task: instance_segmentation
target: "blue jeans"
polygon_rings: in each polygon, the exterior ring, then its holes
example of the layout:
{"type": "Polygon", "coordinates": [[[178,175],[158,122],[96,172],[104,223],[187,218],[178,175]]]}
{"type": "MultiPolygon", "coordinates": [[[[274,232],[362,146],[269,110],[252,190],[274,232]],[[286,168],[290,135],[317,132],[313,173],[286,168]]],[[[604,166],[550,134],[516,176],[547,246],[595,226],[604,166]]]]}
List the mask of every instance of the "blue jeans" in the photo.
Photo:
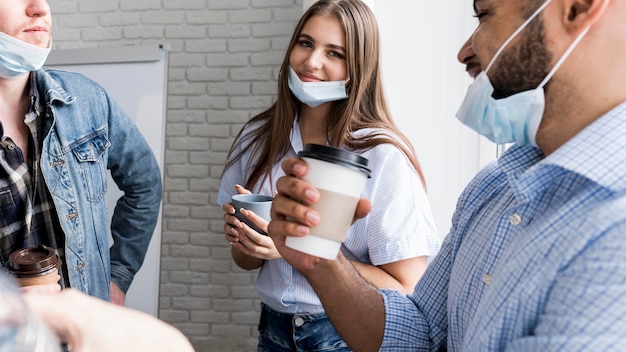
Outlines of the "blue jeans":
{"type": "Polygon", "coordinates": [[[287,314],[276,312],[262,303],[260,323],[258,328],[259,332],[259,337],[258,352],[300,351],[304,352],[327,351],[347,352],[351,350],[339,335],[332,325],[326,314],[287,314]]]}

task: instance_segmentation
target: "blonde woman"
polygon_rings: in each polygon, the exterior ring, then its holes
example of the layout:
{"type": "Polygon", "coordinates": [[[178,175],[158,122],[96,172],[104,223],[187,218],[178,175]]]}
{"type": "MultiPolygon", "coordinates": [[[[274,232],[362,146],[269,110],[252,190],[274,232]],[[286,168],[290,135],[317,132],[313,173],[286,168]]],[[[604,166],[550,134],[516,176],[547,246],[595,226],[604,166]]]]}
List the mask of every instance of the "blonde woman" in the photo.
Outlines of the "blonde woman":
{"type": "MultiPolygon", "coordinates": [[[[439,248],[439,240],[425,193],[424,178],[411,143],[398,129],[390,116],[382,86],[379,57],[379,36],[376,20],[370,9],[361,0],[321,0],[311,6],[298,23],[283,61],[278,81],[278,99],[272,106],[247,122],[234,141],[221,180],[218,201],[224,210],[226,240],[231,244],[233,258],[237,265],[246,270],[260,269],[256,285],[262,301],[262,312],[259,327],[259,351],[349,351],[348,346],[337,333],[325,314],[321,302],[305,279],[281,258],[271,238],[260,234],[241,222],[233,215],[235,210],[230,201],[232,194],[250,192],[273,195],[275,191],[275,180],[284,175],[279,164],[283,159],[294,156],[308,143],[323,144],[356,152],[369,160],[372,176],[363,195],[375,205],[370,214],[353,225],[341,250],[363,277],[379,288],[391,288],[406,293],[411,292],[426,268],[428,258],[434,256],[439,248]]],[[[266,231],[268,223],[244,209],[242,212],[266,231]]]]}

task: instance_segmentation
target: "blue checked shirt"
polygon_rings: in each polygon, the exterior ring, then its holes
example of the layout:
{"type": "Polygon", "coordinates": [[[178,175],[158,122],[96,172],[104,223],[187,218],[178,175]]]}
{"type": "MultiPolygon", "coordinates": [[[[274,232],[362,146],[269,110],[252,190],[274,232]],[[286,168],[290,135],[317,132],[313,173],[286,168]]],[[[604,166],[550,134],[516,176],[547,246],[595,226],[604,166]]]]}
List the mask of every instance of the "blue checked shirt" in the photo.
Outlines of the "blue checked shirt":
{"type": "Polygon", "coordinates": [[[450,351],[626,351],[626,102],[594,122],[546,158],[537,148],[513,146],[497,161],[480,172],[460,197],[450,231],[438,253],[412,295],[405,297],[391,291],[383,291],[386,313],[386,324],[382,351],[435,351],[446,347],[450,351]]]}

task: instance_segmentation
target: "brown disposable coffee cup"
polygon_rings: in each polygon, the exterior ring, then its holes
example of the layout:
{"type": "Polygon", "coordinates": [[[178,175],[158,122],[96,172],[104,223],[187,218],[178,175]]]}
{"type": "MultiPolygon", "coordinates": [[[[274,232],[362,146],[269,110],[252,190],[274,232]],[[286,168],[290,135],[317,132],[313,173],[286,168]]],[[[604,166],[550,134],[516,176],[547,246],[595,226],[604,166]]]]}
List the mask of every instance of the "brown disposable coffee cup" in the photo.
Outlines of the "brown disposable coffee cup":
{"type": "Polygon", "coordinates": [[[14,252],[9,256],[9,260],[7,264],[8,274],[15,278],[20,286],[27,286],[51,284],[58,283],[59,278],[58,273],[61,266],[61,260],[53,248],[42,245],[34,247],[29,247],[18,250],[14,252]]]}

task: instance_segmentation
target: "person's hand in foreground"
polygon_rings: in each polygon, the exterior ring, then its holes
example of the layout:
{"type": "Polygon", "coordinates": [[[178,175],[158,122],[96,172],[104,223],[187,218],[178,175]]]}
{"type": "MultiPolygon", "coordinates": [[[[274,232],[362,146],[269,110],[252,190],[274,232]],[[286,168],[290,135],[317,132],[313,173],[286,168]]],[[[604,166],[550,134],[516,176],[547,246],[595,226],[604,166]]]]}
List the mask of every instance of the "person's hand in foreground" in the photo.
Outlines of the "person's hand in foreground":
{"type": "MultiPolygon", "coordinates": [[[[304,236],[309,234],[311,227],[317,225],[321,219],[319,213],[308,206],[319,201],[320,194],[318,190],[300,178],[307,173],[307,164],[299,158],[290,158],[283,161],[282,166],[286,174],[278,180],[276,186],[278,191],[272,204],[272,220],[269,225],[269,233],[282,257],[298,270],[304,273],[315,267],[321,259],[292,249],[285,246],[286,236],[304,236]]],[[[361,197],[357,206],[354,221],[367,215],[371,209],[370,201],[361,197]]]]}
{"type": "Polygon", "coordinates": [[[150,352],[186,352],[194,350],[187,338],[177,329],[154,317],[143,312],[118,306],[87,295],[73,289],[67,289],[55,294],[43,293],[35,291],[22,294],[29,308],[57,335],[61,341],[70,344],[72,352],[115,352],[119,351],[150,352]]]}

